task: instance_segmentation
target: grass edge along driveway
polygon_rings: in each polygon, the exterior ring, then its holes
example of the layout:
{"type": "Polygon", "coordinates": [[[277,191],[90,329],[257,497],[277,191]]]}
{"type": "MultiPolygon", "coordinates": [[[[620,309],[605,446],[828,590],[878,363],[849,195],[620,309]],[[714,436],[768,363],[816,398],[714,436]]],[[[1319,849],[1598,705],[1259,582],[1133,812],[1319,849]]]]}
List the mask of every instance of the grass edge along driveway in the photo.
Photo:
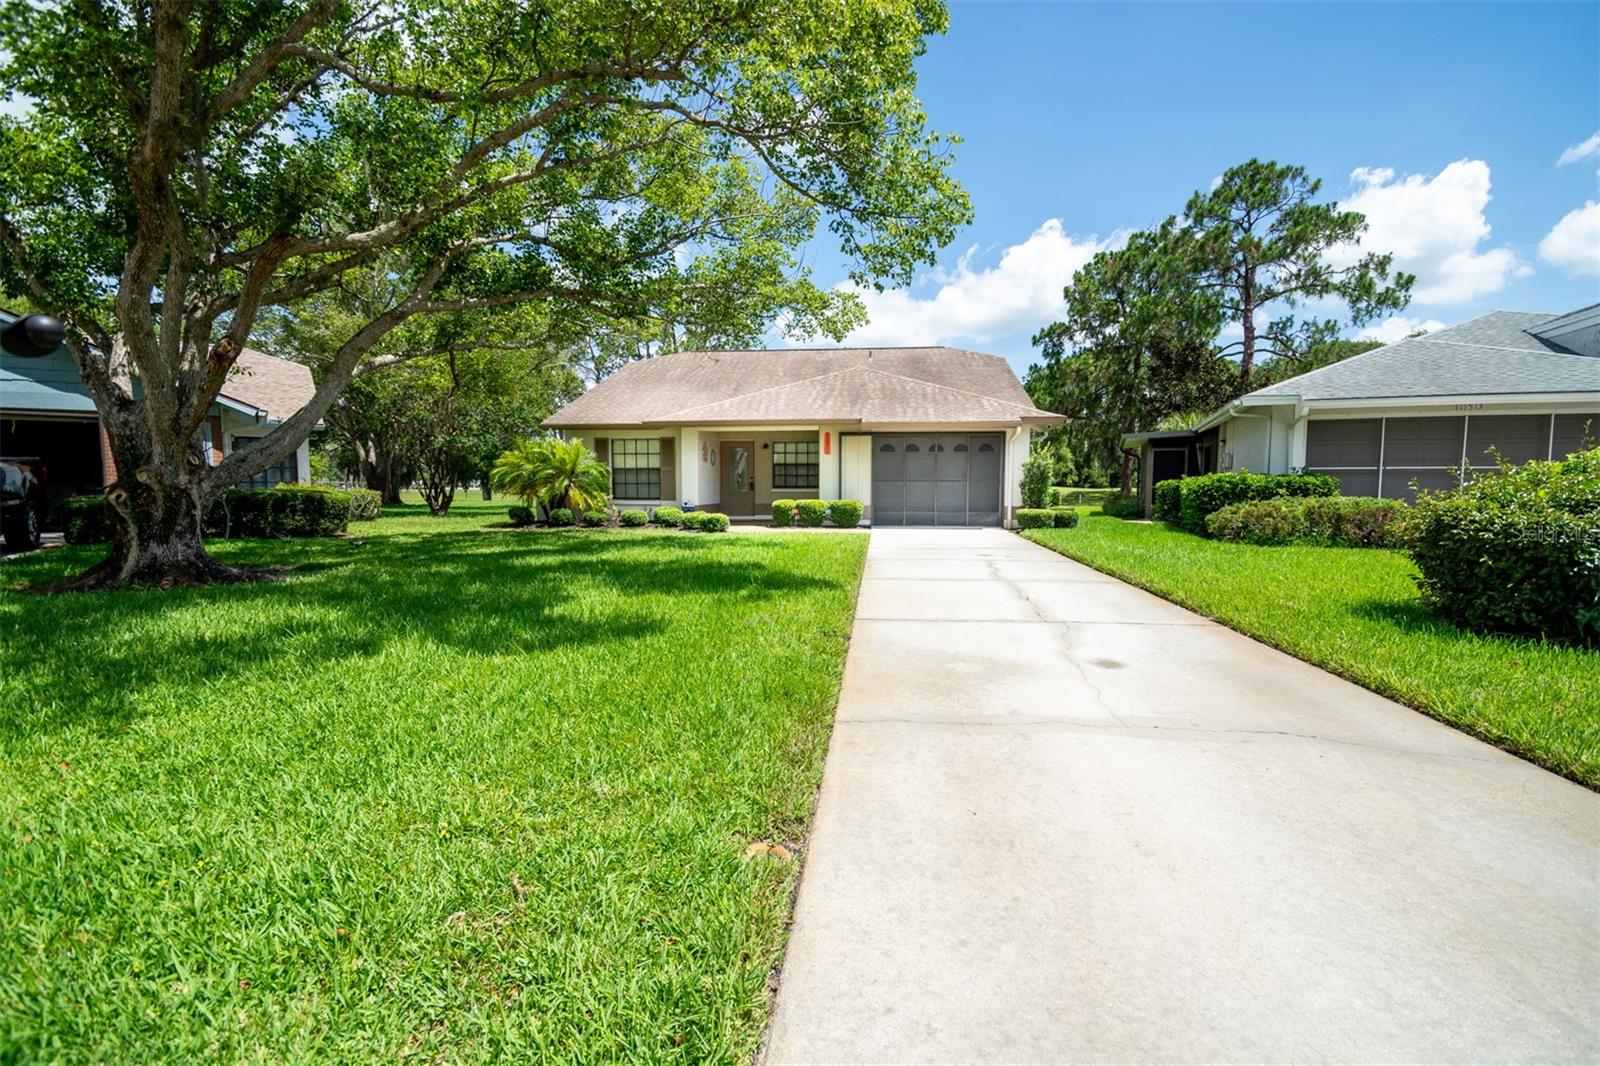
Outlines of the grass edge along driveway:
{"type": "MultiPolygon", "coordinates": [[[[865,536],[697,534],[640,530],[510,531],[503,505],[458,506],[443,520],[404,507],[339,539],[218,543],[213,550],[231,564],[290,566],[288,579],[228,588],[52,596],[0,591],[0,633],[8,659],[0,690],[0,1061],[371,1060],[748,1061],[769,1012],[767,976],[781,955],[797,863],[741,859],[749,842],[803,840],[822,768],[865,551],[865,536]]],[[[94,550],[63,548],[2,564],[2,585],[56,580],[93,560],[94,550]]]]}
{"type": "Polygon", "coordinates": [[[1588,786],[1600,790],[1600,653],[1530,639],[1476,635],[1430,617],[1414,585],[1415,567],[1397,551],[1294,546],[1262,547],[1206,539],[1159,524],[1133,522],[1086,513],[1077,528],[1032,530],[1022,534],[1038,544],[1149,591],[1588,786]]]}

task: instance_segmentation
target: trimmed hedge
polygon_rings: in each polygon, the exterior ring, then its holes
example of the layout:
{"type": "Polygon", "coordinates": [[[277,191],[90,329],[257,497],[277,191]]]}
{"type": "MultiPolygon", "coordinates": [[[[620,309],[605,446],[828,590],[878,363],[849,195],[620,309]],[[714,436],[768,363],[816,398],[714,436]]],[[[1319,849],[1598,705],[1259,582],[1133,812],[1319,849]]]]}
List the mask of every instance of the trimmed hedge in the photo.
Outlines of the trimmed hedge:
{"type": "Polygon", "coordinates": [[[1227,505],[1207,517],[1207,533],[1214,538],[1260,545],[1303,544],[1344,547],[1394,547],[1400,540],[1400,521],[1406,510],[1401,501],[1362,497],[1301,498],[1283,497],[1227,505]]]}
{"type": "Polygon", "coordinates": [[[675,528],[684,525],[686,514],[680,507],[665,505],[656,508],[653,517],[654,522],[659,526],[670,528],[675,528]]]}
{"type": "Polygon", "coordinates": [[[1177,525],[1181,519],[1182,479],[1170,479],[1156,484],[1152,491],[1152,518],[1157,521],[1177,525]]]}
{"type": "Polygon", "coordinates": [[[798,525],[806,527],[815,527],[823,525],[827,515],[828,506],[826,501],[814,499],[796,500],[795,507],[798,512],[798,525]]]}
{"type": "Polygon", "coordinates": [[[714,512],[689,512],[683,515],[683,528],[707,532],[719,532],[726,531],[730,525],[729,517],[725,514],[714,512]]]}
{"type": "Polygon", "coordinates": [[[1563,461],[1531,461],[1516,469],[1503,468],[1497,476],[1481,476],[1458,490],[1421,493],[1405,524],[1407,550],[1420,572],[1418,583],[1424,602],[1450,622],[1474,630],[1532,634],[1565,642],[1600,647],[1600,448],[1575,453],[1563,461]]]}
{"type": "Polygon", "coordinates": [[[350,493],[341,490],[312,486],[281,485],[271,488],[238,488],[225,490],[207,519],[222,535],[232,538],[281,538],[323,536],[344,532],[348,526],[352,505],[350,493]]]}
{"type": "Polygon", "coordinates": [[[1049,508],[1053,518],[1053,527],[1058,528],[1075,528],[1079,522],[1079,514],[1074,508],[1062,506],[1049,508]]]}
{"type": "Polygon", "coordinates": [[[584,526],[593,528],[606,526],[609,522],[610,516],[608,512],[603,510],[590,510],[582,513],[581,521],[584,526]]]}
{"type": "Polygon", "coordinates": [[[347,490],[351,497],[350,521],[372,521],[378,519],[381,513],[382,495],[379,491],[365,488],[347,490]]]}
{"type": "Polygon", "coordinates": [[[782,527],[788,527],[794,524],[795,517],[793,513],[797,501],[790,499],[775,499],[772,504],[772,510],[773,524],[782,527]]]}
{"type": "Polygon", "coordinates": [[[1123,495],[1119,493],[1105,500],[1101,507],[1102,513],[1108,516],[1124,519],[1139,519],[1144,517],[1144,510],[1142,502],[1137,494],[1123,495]]]}
{"type": "Polygon", "coordinates": [[[1188,531],[1201,535],[1206,534],[1206,517],[1230,504],[1280,497],[1330,497],[1338,495],[1339,487],[1338,479],[1329,475],[1303,474],[1270,475],[1247,472],[1211,473],[1177,480],[1179,486],[1178,524],[1188,531]]]}
{"type": "Polygon", "coordinates": [[[573,511],[569,508],[553,508],[548,513],[548,520],[550,525],[554,527],[565,527],[574,525],[576,519],[573,511]]]}
{"type": "Polygon", "coordinates": [[[530,507],[522,505],[513,505],[508,510],[508,518],[511,524],[516,527],[525,527],[533,525],[536,519],[534,510],[530,507]]]}
{"type": "Polygon", "coordinates": [[[859,500],[842,499],[831,501],[829,509],[831,519],[835,525],[844,528],[852,528],[858,526],[864,514],[864,504],[859,500]]]}
{"type": "Polygon", "coordinates": [[[647,525],[650,517],[644,509],[628,509],[620,512],[619,523],[625,527],[641,527],[647,525]]]}
{"type": "Polygon", "coordinates": [[[1051,510],[1042,508],[1020,508],[1015,512],[1017,524],[1020,529],[1053,528],[1055,521],[1055,515],[1051,510]]]}

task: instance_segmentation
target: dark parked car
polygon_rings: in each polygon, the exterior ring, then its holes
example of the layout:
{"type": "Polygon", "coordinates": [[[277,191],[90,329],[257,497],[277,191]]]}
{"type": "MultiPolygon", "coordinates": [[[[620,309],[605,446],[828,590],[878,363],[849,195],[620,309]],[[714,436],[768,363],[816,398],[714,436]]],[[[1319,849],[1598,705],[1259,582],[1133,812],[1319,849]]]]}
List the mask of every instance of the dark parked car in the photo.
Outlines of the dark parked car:
{"type": "Polygon", "coordinates": [[[0,531],[7,549],[15,552],[35,549],[40,546],[40,529],[47,504],[44,485],[46,475],[45,468],[39,458],[0,457],[0,531]]]}

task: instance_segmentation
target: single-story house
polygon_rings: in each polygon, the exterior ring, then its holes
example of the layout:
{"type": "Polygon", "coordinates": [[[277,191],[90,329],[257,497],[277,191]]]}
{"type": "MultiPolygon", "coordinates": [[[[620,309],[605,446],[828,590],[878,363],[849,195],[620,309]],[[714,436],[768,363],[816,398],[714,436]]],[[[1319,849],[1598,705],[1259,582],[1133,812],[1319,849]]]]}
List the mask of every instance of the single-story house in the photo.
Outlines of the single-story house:
{"type": "MultiPolygon", "coordinates": [[[[47,484],[52,502],[69,495],[97,492],[116,479],[115,466],[96,409],[65,346],[39,358],[22,357],[0,350],[0,455],[40,457],[47,471],[47,484]]],[[[219,463],[223,456],[266,432],[310,401],[315,390],[309,368],[247,348],[240,356],[202,427],[202,440],[209,462],[219,463]]],[[[303,441],[295,453],[280,464],[243,483],[263,487],[285,482],[310,482],[309,445],[303,441]]],[[[18,317],[0,310],[0,327],[18,317]]]]}
{"type": "Polygon", "coordinates": [[[857,499],[865,503],[867,519],[877,525],[1011,525],[1020,502],[1021,469],[1035,429],[1061,424],[1062,416],[1036,408],[1007,363],[999,357],[946,346],[682,352],[629,363],[554,414],[543,425],[586,443],[611,470],[615,504],[646,508],[676,502],[741,518],[770,515],[773,499],[857,499]]]}
{"type": "Polygon", "coordinates": [[[1141,452],[1140,489],[1148,509],[1154,484],[1171,478],[1216,471],[1247,470],[1277,474],[1302,469],[1338,477],[1343,494],[1414,500],[1417,490],[1453,487],[1455,473],[1495,468],[1491,449],[1511,462],[1562,457],[1600,439],[1600,304],[1562,315],[1496,311],[1430,334],[1398,341],[1248,393],[1208,416],[1191,430],[1126,434],[1124,444],[1141,452]]]}

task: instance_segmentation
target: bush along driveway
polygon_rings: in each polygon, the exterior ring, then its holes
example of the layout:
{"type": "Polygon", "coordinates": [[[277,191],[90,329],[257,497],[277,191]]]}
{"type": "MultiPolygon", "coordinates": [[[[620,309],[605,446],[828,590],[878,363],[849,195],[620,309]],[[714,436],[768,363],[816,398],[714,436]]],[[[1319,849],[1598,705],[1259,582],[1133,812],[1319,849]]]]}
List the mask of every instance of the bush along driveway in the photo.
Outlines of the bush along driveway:
{"type": "Polygon", "coordinates": [[[1533,639],[1475,634],[1438,620],[1424,607],[1415,583],[1416,569],[1402,553],[1385,550],[1295,546],[1265,547],[1209,540],[1158,524],[1133,523],[1090,514],[1076,530],[1032,530],[1025,535],[1042,545],[1146,589],[1594,788],[1600,788],[1600,653],[1533,639]]]}
{"type": "MultiPolygon", "coordinates": [[[[633,530],[511,531],[501,503],[457,508],[446,520],[402,508],[342,539],[220,542],[213,550],[229,564],[289,566],[285,580],[224,588],[47,596],[12,590],[0,594],[6,665],[0,677],[0,925],[0,1061],[395,1060],[746,1061],[766,1021],[767,977],[780,952],[796,864],[742,856],[752,842],[790,843],[804,837],[835,701],[866,537],[701,537],[633,530]]],[[[67,548],[4,563],[5,586],[56,581],[93,561],[93,548],[67,548]]]]}

